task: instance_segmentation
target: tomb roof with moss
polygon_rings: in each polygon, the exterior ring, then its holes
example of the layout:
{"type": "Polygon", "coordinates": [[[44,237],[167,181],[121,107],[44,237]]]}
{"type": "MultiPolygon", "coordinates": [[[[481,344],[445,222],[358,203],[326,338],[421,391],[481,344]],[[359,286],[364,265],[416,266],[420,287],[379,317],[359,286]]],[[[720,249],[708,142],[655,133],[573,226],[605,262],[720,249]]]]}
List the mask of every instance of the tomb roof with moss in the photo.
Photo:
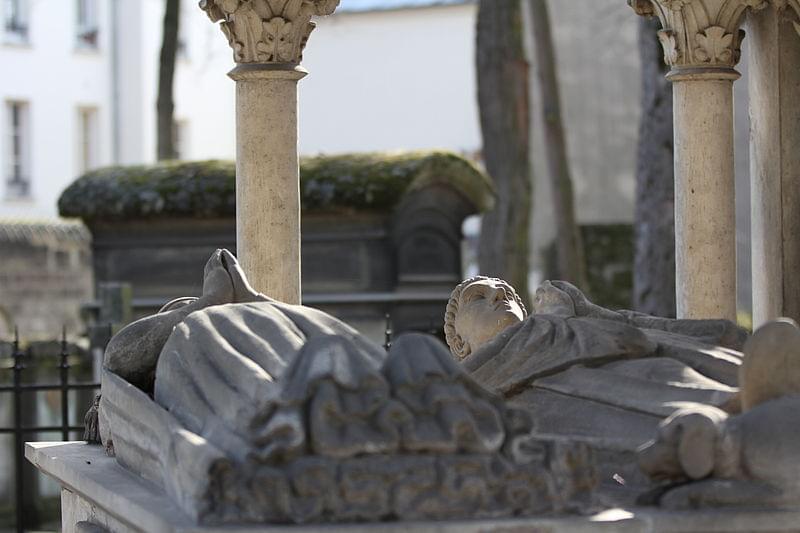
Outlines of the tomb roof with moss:
{"type": "MultiPolygon", "coordinates": [[[[490,179],[470,161],[453,153],[438,151],[350,154],[301,158],[300,171],[301,204],[304,212],[369,211],[384,212],[393,208],[409,192],[433,185],[446,185],[464,196],[480,211],[491,208],[494,196],[490,179]]],[[[121,166],[101,168],[87,173],[76,180],[61,195],[58,205],[61,216],[80,218],[87,221],[176,217],[227,217],[235,215],[235,164],[230,161],[209,160],[194,162],[167,162],[146,166],[121,166]]]]}

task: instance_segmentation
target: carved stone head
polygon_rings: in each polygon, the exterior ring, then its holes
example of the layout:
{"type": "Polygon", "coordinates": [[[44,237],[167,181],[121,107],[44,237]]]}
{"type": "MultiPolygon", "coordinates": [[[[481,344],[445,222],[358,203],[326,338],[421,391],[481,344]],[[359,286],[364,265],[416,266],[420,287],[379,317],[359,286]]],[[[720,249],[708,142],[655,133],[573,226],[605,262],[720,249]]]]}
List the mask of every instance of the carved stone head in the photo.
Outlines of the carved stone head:
{"type": "Polygon", "coordinates": [[[444,330],[450,350],[457,358],[462,359],[493,338],[508,326],[520,322],[528,315],[522,301],[513,288],[504,280],[482,276],[477,276],[465,280],[453,290],[446,309],[444,330]]]}

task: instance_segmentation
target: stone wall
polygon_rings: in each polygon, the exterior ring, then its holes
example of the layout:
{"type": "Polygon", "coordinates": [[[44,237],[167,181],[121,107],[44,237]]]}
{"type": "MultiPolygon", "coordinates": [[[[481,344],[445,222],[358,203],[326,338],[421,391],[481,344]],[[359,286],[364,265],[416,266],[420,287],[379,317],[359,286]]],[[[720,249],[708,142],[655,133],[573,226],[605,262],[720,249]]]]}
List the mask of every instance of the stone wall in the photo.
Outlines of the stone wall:
{"type": "Polygon", "coordinates": [[[91,263],[90,234],[84,226],[77,222],[31,222],[7,220],[0,220],[0,325],[0,339],[8,339],[13,335],[14,325],[18,326],[21,336],[28,340],[57,338],[60,334],[62,326],[67,328],[69,335],[83,333],[84,326],[80,314],[80,306],[91,299],[93,290],[91,263]]]}

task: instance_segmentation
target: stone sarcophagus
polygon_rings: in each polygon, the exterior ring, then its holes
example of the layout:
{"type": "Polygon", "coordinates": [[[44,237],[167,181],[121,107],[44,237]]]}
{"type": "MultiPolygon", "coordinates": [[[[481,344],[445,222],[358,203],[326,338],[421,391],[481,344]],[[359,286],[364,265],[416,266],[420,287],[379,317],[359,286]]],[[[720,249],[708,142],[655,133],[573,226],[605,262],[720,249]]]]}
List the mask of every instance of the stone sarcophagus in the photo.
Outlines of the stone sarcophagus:
{"type": "MultiPolygon", "coordinates": [[[[435,337],[417,332],[400,336],[388,351],[329,314],[309,307],[282,303],[252,289],[232,253],[218,249],[206,264],[201,296],[177,298],[157,313],[131,323],[113,338],[106,349],[100,399],[87,416],[87,440],[100,444],[123,468],[152,483],[151,492],[162,494],[166,505],[177,507],[179,516],[198,526],[292,523],[432,520],[550,515],[592,510],[596,480],[589,450],[583,444],[536,437],[528,413],[511,406],[473,381],[435,337]]],[[[110,514],[125,514],[115,503],[110,514]]]]}
{"type": "MultiPolygon", "coordinates": [[[[359,154],[301,159],[302,261],[303,303],[319,307],[343,319],[376,340],[382,338],[386,313],[391,313],[394,330],[442,330],[441,312],[451,288],[461,279],[461,225],[466,217],[491,207],[494,197],[489,179],[467,160],[444,151],[384,154],[359,154]]],[[[188,163],[168,163],[151,167],[121,167],[95,170],[75,181],[63,194],[58,205],[63,216],[82,218],[92,232],[95,276],[98,282],[124,281],[132,283],[134,303],[141,315],[157,310],[164,302],[181,295],[200,292],[200,266],[216,248],[236,249],[235,168],[233,162],[209,161],[188,163]]]]}
{"type": "Polygon", "coordinates": [[[131,323],[114,336],[105,353],[101,395],[87,414],[87,441],[98,445],[33,443],[27,448],[28,459],[61,482],[64,531],[150,532],[274,531],[277,524],[340,524],[343,529],[368,521],[367,530],[470,531],[546,530],[551,531],[791,531],[797,521],[797,436],[799,327],[788,320],[770,323],[751,337],[725,320],[675,320],[601,308],[568,283],[548,282],[539,289],[530,316],[511,286],[500,280],[480,276],[463,281],[453,292],[445,311],[448,350],[434,336],[418,333],[402,335],[386,350],[341,321],[317,309],[280,302],[252,289],[233,254],[218,249],[205,265],[202,293],[170,301],[162,310],[131,323]],[[625,484],[639,496],[634,500],[607,485],[609,481],[625,484]],[[648,427],[631,424],[646,411],[653,415],[648,427]],[[645,476],[628,476],[637,461],[645,476]],[[617,463],[615,453],[633,464],[617,463]],[[718,345],[742,347],[745,353],[718,345]]]}

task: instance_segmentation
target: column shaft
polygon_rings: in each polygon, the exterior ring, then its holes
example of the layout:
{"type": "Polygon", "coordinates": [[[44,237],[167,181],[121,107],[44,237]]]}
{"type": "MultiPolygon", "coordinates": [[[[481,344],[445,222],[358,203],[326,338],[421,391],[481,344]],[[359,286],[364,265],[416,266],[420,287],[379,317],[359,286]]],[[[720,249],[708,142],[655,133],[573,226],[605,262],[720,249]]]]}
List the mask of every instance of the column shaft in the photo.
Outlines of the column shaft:
{"type": "Polygon", "coordinates": [[[237,148],[236,171],[237,229],[237,256],[250,282],[255,289],[280,301],[295,304],[300,304],[300,213],[297,108],[297,81],[306,74],[300,67],[291,70],[275,65],[240,65],[229,74],[236,82],[236,122],[237,148]]]}
{"type": "Polygon", "coordinates": [[[782,13],[771,8],[749,15],[750,55],[749,83],[751,127],[750,151],[751,159],[751,205],[753,300],[753,323],[755,327],[779,316],[787,316],[800,321],[800,194],[800,80],[800,40],[788,16],[789,12],[782,13]]]}
{"type": "Polygon", "coordinates": [[[674,85],[676,267],[677,313],[679,318],[725,318],[736,320],[735,220],[733,134],[733,80],[739,75],[730,69],[719,74],[707,74],[671,75],[674,85]]]}

